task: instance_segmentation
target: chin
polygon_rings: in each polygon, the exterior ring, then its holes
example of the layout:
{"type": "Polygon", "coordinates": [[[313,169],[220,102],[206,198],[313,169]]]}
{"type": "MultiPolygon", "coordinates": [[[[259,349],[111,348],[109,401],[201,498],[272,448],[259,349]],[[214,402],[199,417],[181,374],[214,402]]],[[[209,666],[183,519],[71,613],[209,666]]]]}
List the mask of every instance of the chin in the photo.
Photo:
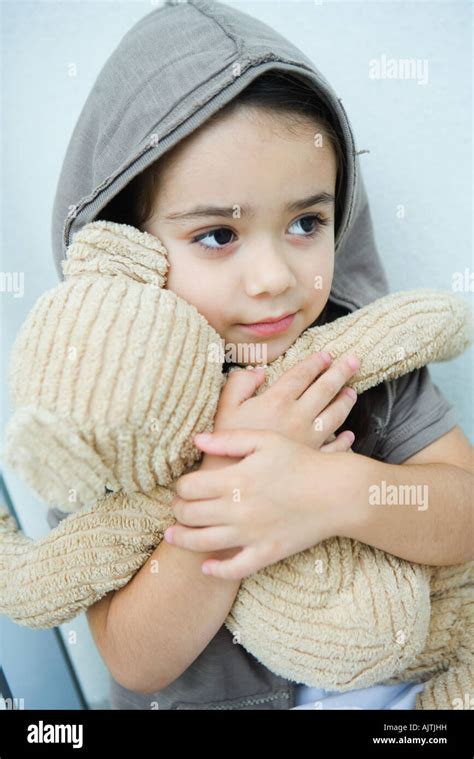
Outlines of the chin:
{"type": "Polygon", "coordinates": [[[300,335],[304,328],[293,330],[291,332],[278,335],[273,338],[260,339],[238,335],[239,336],[229,335],[225,337],[226,352],[230,350],[229,357],[231,361],[243,366],[258,366],[271,363],[285,353],[300,335]],[[233,346],[233,349],[228,347],[233,346]]]}
{"type": "Polygon", "coordinates": [[[298,335],[297,335],[291,339],[285,336],[285,339],[280,339],[280,341],[273,341],[267,343],[267,359],[265,363],[271,363],[278,358],[284,354],[291,346],[294,342],[298,335]]]}

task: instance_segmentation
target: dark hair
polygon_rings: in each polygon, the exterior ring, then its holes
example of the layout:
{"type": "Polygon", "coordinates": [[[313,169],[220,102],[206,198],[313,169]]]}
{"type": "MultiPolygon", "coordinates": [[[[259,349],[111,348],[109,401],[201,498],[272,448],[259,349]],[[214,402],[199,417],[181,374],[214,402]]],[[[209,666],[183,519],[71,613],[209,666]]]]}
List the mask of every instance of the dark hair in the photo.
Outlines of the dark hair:
{"type": "MultiPolygon", "coordinates": [[[[263,109],[270,115],[275,116],[275,124],[281,123],[281,117],[286,118],[286,126],[290,131],[299,125],[312,123],[321,135],[328,140],[335,154],[337,169],[335,196],[335,235],[337,233],[344,204],[344,189],[345,155],[342,147],[343,141],[337,121],[333,118],[329,107],[305,81],[297,76],[275,71],[270,71],[253,80],[247,87],[206,121],[205,126],[215,123],[243,107],[263,109]]],[[[97,218],[129,224],[143,231],[143,225],[151,216],[158,187],[160,171],[173,152],[173,147],[169,152],[154,162],[135,177],[98,213],[97,218]]]]}
{"type": "MultiPolygon", "coordinates": [[[[276,125],[283,116],[287,129],[310,123],[328,140],[335,154],[337,169],[335,196],[335,236],[338,230],[344,205],[345,181],[345,157],[343,149],[343,139],[338,122],[333,116],[330,106],[304,79],[296,75],[277,71],[269,71],[254,80],[232,100],[206,121],[206,125],[217,121],[245,106],[257,109],[265,109],[267,114],[275,115],[276,125]]],[[[129,224],[141,230],[152,213],[158,185],[160,169],[173,150],[158,159],[129,182],[99,213],[96,218],[129,224]]],[[[353,446],[355,451],[367,433],[370,420],[370,406],[367,392],[359,396],[350,414],[335,434],[347,429],[352,430],[356,436],[353,446]]],[[[343,314],[332,311],[327,304],[313,326],[323,324],[343,314]]],[[[227,371],[232,366],[232,362],[224,362],[223,371],[227,371]]]]}

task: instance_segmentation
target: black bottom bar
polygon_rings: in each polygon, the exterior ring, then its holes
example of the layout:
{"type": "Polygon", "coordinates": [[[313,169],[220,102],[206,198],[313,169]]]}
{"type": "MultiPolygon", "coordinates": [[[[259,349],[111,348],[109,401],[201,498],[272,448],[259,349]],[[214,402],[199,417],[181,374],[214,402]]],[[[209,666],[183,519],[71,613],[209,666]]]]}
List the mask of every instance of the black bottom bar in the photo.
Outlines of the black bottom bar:
{"type": "Polygon", "coordinates": [[[92,756],[103,750],[122,753],[128,748],[138,754],[153,752],[152,756],[159,756],[163,751],[169,754],[171,745],[181,752],[185,747],[207,753],[230,750],[251,751],[253,757],[260,748],[263,757],[273,748],[296,753],[311,751],[311,757],[339,755],[344,751],[360,751],[362,755],[381,756],[407,756],[472,758],[474,754],[472,711],[379,711],[357,710],[301,710],[295,715],[267,710],[267,714],[241,715],[225,710],[205,715],[201,709],[177,715],[177,711],[113,711],[107,710],[69,711],[7,709],[0,712],[0,759],[15,759],[34,756],[92,756]],[[240,728],[249,725],[251,732],[240,728]]]}

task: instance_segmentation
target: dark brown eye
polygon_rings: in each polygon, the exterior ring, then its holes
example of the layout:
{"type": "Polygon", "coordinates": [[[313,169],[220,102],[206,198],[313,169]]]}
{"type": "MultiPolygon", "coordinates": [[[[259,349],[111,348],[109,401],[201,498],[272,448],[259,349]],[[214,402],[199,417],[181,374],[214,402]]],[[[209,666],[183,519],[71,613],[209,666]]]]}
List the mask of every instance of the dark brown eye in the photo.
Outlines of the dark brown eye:
{"type": "Polygon", "coordinates": [[[303,230],[304,234],[302,235],[297,233],[297,236],[308,237],[312,237],[316,235],[322,227],[328,223],[327,219],[319,214],[310,214],[299,218],[292,223],[290,227],[298,223],[303,230]]]}
{"type": "Polygon", "coordinates": [[[206,249],[217,250],[221,249],[217,246],[223,246],[228,244],[234,234],[231,230],[225,227],[221,227],[204,233],[193,238],[192,241],[197,243],[206,249]],[[207,238],[214,238],[218,245],[211,245],[203,242],[201,242],[207,238]]]}

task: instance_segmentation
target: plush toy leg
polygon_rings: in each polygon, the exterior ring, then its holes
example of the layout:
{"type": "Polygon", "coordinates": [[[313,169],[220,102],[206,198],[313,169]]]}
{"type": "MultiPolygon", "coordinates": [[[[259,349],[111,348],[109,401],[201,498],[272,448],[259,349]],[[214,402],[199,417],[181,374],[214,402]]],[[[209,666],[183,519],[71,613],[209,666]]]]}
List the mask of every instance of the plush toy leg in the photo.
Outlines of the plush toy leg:
{"type": "Polygon", "coordinates": [[[124,587],[143,564],[162,539],[165,529],[176,521],[169,506],[175,493],[169,489],[157,488],[151,495],[114,493],[103,498],[91,508],[66,517],[50,534],[36,542],[22,534],[4,506],[0,510],[0,611],[18,624],[33,628],[50,628],[72,619],[110,591],[124,587]]]}
{"type": "Polygon", "coordinates": [[[474,709],[474,561],[463,565],[437,567],[433,574],[432,587],[432,620],[426,649],[423,654],[423,658],[430,668],[435,665],[439,670],[426,682],[424,690],[417,695],[416,709],[474,709]]]}
{"type": "Polygon", "coordinates": [[[238,594],[224,624],[244,648],[273,672],[285,678],[314,687],[340,691],[367,687],[383,681],[405,668],[424,650],[430,624],[430,604],[429,569],[419,564],[404,561],[365,544],[338,536],[327,540],[243,579],[238,594]]]}

